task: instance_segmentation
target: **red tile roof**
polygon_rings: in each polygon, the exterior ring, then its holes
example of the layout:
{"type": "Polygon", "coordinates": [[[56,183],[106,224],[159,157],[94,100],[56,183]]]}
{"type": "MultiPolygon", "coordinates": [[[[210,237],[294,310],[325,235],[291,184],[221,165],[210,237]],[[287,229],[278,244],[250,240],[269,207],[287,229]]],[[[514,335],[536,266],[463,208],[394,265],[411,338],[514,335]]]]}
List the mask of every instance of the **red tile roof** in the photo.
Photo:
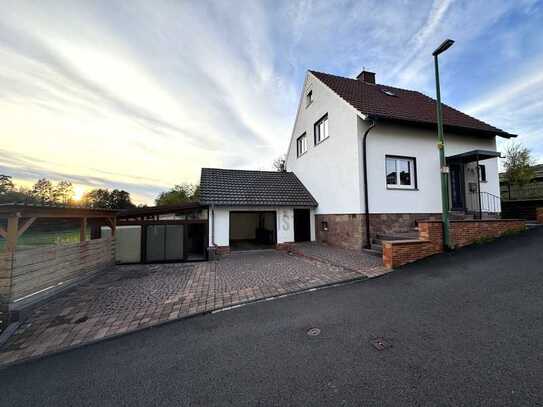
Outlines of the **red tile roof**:
{"type": "MultiPolygon", "coordinates": [[[[435,100],[417,91],[407,90],[379,84],[370,84],[357,79],[347,78],[314,71],[309,71],[348,103],[363,114],[379,119],[398,121],[425,126],[437,125],[435,100]],[[386,95],[387,90],[396,96],[386,95]]],[[[467,133],[490,135],[496,135],[508,138],[516,136],[481,121],[444,104],[443,109],[444,126],[446,130],[467,133]]]]}

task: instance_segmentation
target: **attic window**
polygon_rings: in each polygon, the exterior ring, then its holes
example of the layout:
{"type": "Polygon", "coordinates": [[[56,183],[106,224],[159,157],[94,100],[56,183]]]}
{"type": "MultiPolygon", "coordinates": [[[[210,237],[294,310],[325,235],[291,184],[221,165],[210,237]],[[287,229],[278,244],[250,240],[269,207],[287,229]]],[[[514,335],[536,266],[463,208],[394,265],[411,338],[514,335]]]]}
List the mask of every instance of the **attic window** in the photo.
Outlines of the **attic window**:
{"type": "Polygon", "coordinates": [[[383,89],[382,92],[389,96],[397,97],[397,95],[393,92],[392,91],[387,89],[383,89]]]}
{"type": "Polygon", "coordinates": [[[306,107],[308,107],[313,101],[313,94],[311,89],[306,95],[306,107]]]}

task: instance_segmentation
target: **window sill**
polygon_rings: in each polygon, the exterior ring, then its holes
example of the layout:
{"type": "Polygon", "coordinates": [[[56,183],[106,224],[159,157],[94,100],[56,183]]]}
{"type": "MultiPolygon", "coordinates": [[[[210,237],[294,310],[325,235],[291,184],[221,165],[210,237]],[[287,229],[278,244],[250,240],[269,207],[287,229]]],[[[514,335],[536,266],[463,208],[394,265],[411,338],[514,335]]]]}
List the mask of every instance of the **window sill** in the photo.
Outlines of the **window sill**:
{"type": "Polygon", "coordinates": [[[316,141],[314,144],[314,146],[317,146],[323,143],[329,139],[330,137],[329,135],[328,137],[322,140],[317,143],[316,141]]]}
{"type": "Polygon", "coordinates": [[[300,158],[306,154],[307,154],[307,151],[305,151],[305,152],[299,155],[297,155],[297,158],[300,158]]]}
{"type": "Polygon", "coordinates": [[[407,188],[397,187],[387,186],[386,189],[389,190],[393,190],[410,191],[419,191],[419,189],[417,188],[407,188]]]}
{"type": "Polygon", "coordinates": [[[315,102],[313,101],[309,102],[311,103],[306,104],[305,108],[307,109],[308,108],[315,102]]]}

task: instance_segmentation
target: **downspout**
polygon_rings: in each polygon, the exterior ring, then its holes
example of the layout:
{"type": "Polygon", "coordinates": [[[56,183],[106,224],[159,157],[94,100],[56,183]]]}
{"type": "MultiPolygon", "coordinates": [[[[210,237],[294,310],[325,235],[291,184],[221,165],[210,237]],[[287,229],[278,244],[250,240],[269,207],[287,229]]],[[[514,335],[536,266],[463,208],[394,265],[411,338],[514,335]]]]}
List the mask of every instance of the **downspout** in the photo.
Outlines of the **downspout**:
{"type": "Polygon", "coordinates": [[[369,204],[368,189],[367,162],[367,137],[369,133],[375,126],[375,120],[370,118],[369,126],[366,130],[363,137],[363,160],[364,182],[364,190],[365,212],[365,225],[366,243],[364,247],[367,249],[371,249],[370,232],[369,204]]]}
{"type": "Polygon", "coordinates": [[[213,247],[215,247],[216,246],[214,238],[215,236],[215,217],[214,208],[214,204],[212,204],[211,207],[211,218],[212,222],[211,237],[211,242],[213,247]]]}

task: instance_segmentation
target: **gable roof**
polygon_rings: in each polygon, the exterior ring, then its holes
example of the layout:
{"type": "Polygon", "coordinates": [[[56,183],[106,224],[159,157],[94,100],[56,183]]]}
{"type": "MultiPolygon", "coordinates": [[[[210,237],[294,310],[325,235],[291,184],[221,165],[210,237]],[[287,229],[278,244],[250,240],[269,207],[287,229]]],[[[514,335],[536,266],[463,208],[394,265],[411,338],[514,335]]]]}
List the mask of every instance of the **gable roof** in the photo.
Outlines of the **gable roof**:
{"type": "MultiPolygon", "coordinates": [[[[436,113],[436,101],[420,92],[387,86],[379,84],[372,84],[356,79],[347,78],[310,70],[310,72],[339,96],[356,109],[363,114],[374,118],[395,121],[428,127],[437,126],[436,113]],[[386,94],[386,90],[393,93],[393,96],[386,94]]],[[[495,135],[508,138],[517,136],[499,129],[444,104],[443,105],[443,113],[444,129],[452,131],[493,136],[495,135]]]]}
{"type": "Polygon", "coordinates": [[[226,206],[270,206],[313,207],[317,206],[317,202],[293,172],[256,171],[209,168],[202,168],[200,184],[200,204],[212,204],[226,206]]]}

